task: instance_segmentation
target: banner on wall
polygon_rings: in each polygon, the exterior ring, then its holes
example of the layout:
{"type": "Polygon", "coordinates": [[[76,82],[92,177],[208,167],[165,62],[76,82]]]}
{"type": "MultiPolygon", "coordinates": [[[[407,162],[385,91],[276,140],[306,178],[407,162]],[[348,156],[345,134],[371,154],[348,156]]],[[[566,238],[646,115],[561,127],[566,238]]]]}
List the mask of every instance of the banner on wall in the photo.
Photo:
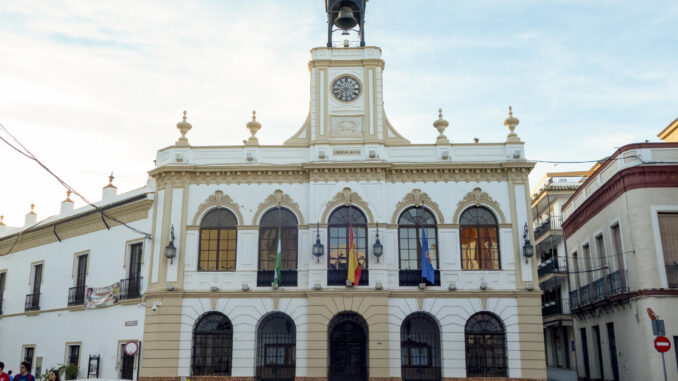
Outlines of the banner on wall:
{"type": "Polygon", "coordinates": [[[118,303],[120,296],[120,281],[108,286],[95,288],[87,288],[86,290],[84,302],[86,308],[90,309],[110,306],[118,303]]]}

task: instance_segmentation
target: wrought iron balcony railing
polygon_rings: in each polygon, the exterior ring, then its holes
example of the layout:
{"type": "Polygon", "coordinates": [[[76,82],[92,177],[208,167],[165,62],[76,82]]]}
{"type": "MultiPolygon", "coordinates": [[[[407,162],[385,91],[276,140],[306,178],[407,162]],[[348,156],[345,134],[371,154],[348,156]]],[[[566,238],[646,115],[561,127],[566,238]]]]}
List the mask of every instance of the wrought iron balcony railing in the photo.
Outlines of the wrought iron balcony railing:
{"type": "Polygon", "coordinates": [[[542,315],[545,317],[557,314],[571,314],[569,299],[563,299],[559,300],[547,302],[542,305],[542,315]]]}
{"type": "Polygon", "coordinates": [[[535,228],[534,232],[534,236],[535,240],[539,239],[543,235],[552,230],[562,230],[561,224],[562,226],[563,216],[551,216],[545,220],[535,228]]]}
{"type": "Polygon", "coordinates": [[[566,258],[562,257],[552,257],[541,264],[538,268],[538,276],[542,277],[552,273],[567,273],[567,262],[566,258]]]}
{"type": "Polygon", "coordinates": [[[121,282],[120,299],[124,300],[127,299],[132,299],[141,297],[141,288],[143,276],[134,278],[122,279],[121,282]]]}
{"type": "Polygon", "coordinates": [[[69,290],[68,301],[68,305],[71,306],[80,305],[84,305],[84,299],[85,295],[86,287],[85,285],[78,285],[80,286],[71,287],[69,290]]]}
{"type": "Polygon", "coordinates": [[[421,283],[425,283],[431,286],[440,286],[440,274],[439,270],[434,270],[435,274],[434,276],[435,280],[435,284],[431,284],[428,280],[423,279],[421,270],[399,270],[399,286],[417,286],[421,283]]]}
{"type": "Polygon", "coordinates": [[[28,294],[26,295],[25,306],[25,311],[35,311],[40,309],[40,293],[36,293],[32,294],[28,294]]]}
{"type": "Polygon", "coordinates": [[[578,309],[597,302],[606,300],[617,295],[624,294],[629,292],[629,286],[627,280],[627,270],[619,270],[597,279],[591,283],[581,287],[577,290],[569,291],[571,309],[578,309]]]}
{"type": "MultiPolygon", "coordinates": [[[[281,270],[280,279],[277,284],[280,286],[286,286],[295,287],[298,285],[298,281],[297,270],[281,270]]],[[[275,270],[259,270],[257,273],[257,287],[271,287],[274,279],[275,270]]]]}
{"type": "MultiPolygon", "coordinates": [[[[347,275],[347,269],[327,269],[327,284],[330,286],[337,286],[346,285],[347,275]]],[[[369,271],[363,268],[359,282],[359,286],[365,286],[369,285],[369,271]]]]}

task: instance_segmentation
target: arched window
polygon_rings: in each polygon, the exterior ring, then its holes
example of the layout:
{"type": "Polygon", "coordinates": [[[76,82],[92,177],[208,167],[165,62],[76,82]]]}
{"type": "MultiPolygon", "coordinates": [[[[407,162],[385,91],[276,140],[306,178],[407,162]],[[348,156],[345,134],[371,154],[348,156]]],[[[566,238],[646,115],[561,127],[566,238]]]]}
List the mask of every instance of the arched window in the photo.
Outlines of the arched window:
{"type": "Polygon", "coordinates": [[[469,270],[496,270],[500,269],[500,257],[498,237],[498,224],[494,214],[486,208],[474,206],[465,210],[460,217],[460,224],[462,268],[469,270]]]}
{"type": "Polygon", "coordinates": [[[285,314],[279,312],[275,312],[265,317],[259,325],[257,336],[257,361],[256,376],[258,381],[294,381],[295,375],[296,326],[291,318],[285,314]]]}
{"type": "Polygon", "coordinates": [[[358,285],[368,285],[367,260],[367,222],[364,214],[358,209],[354,207],[344,206],[335,210],[329,217],[328,234],[329,249],[328,262],[328,285],[346,285],[348,266],[348,257],[350,245],[350,229],[353,229],[355,249],[358,258],[358,262],[362,269],[362,274],[358,285]]]}
{"type": "Polygon", "coordinates": [[[402,377],[403,381],[436,381],[441,380],[441,359],[439,326],[433,318],[425,313],[418,312],[410,315],[404,320],[401,326],[401,361],[402,377]]]}
{"type": "Polygon", "coordinates": [[[200,318],[195,325],[193,335],[192,364],[192,375],[231,375],[233,331],[231,321],[224,315],[217,312],[209,312],[200,318]]]}
{"type": "MultiPolygon", "coordinates": [[[[426,209],[421,207],[412,207],[405,210],[401,215],[398,222],[400,270],[399,275],[399,286],[415,286],[420,283],[429,281],[422,278],[422,228],[425,229],[428,246],[429,256],[434,269],[438,270],[437,241],[437,227],[435,219],[432,213],[426,209]]],[[[440,276],[436,270],[435,285],[440,285],[440,276]]]]}
{"type": "Polygon", "coordinates": [[[205,271],[234,271],[236,267],[237,225],[237,220],[234,214],[229,210],[222,208],[216,208],[205,215],[201,222],[200,231],[200,241],[198,270],[205,271]]]}
{"type": "Polygon", "coordinates": [[[270,286],[274,279],[274,271],[276,267],[276,258],[278,250],[278,233],[280,229],[281,267],[281,279],[277,282],[281,286],[297,286],[297,259],[298,237],[298,222],[296,217],[290,210],[283,208],[274,208],[265,213],[261,219],[259,231],[259,269],[257,277],[257,285],[261,287],[270,286]]]}
{"type": "Polygon", "coordinates": [[[466,323],[465,332],[466,359],[467,377],[507,377],[507,361],[505,332],[502,324],[500,320],[492,314],[485,312],[481,312],[472,316],[466,323]]]}

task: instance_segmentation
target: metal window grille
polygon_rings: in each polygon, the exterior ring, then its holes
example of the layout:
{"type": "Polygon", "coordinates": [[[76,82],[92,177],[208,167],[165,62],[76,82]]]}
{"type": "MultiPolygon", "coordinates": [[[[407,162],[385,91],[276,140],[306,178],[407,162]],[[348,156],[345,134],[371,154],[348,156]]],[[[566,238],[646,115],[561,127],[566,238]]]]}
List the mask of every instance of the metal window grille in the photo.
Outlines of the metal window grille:
{"type": "Polygon", "coordinates": [[[508,373],[505,332],[502,324],[496,317],[488,313],[482,312],[474,315],[467,321],[465,332],[466,361],[467,377],[507,377],[508,373]]]}
{"type": "Polygon", "coordinates": [[[329,326],[329,347],[330,351],[329,356],[329,373],[328,381],[367,381],[367,339],[368,335],[367,324],[361,316],[355,313],[346,313],[339,314],[332,319],[329,326]]]}
{"type": "Polygon", "coordinates": [[[460,217],[460,226],[462,262],[462,268],[472,270],[498,270],[501,268],[498,232],[498,224],[494,215],[487,209],[483,207],[472,207],[465,210],[460,217]]]}
{"type": "Polygon", "coordinates": [[[294,323],[290,317],[282,313],[274,313],[269,315],[260,323],[257,336],[257,360],[256,377],[258,381],[292,381],[295,379],[296,357],[296,328],[294,323]]]}
{"type": "Polygon", "coordinates": [[[132,299],[141,297],[142,277],[138,277],[136,278],[122,279],[121,282],[120,298],[124,300],[127,299],[132,299]]]}
{"type": "Polygon", "coordinates": [[[217,208],[208,213],[201,222],[198,270],[205,271],[235,271],[237,246],[237,220],[234,214],[229,210],[222,208],[217,208]]]}
{"type": "Polygon", "coordinates": [[[204,315],[196,324],[193,333],[192,372],[193,376],[204,375],[230,375],[232,362],[233,330],[230,320],[223,314],[216,312],[211,312],[204,315]]]}
{"type": "Polygon", "coordinates": [[[86,289],[86,285],[81,285],[69,288],[68,303],[69,306],[80,305],[84,304],[84,298],[86,289]]]}
{"type": "Polygon", "coordinates": [[[368,285],[368,280],[366,272],[367,266],[367,249],[368,245],[367,232],[367,222],[363,213],[355,207],[344,206],[337,209],[331,214],[329,219],[328,234],[329,250],[328,261],[328,285],[344,285],[347,278],[348,260],[350,245],[350,231],[352,226],[354,236],[355,250],[358,258],[358,262],[362,269],[359,285],[368,285]]]}
{"type": "Polygon", "coordinates": [[[414,313],[406,318],[401,325],[401,363],[402,377],[403,381],[437,381],[441,380],[441,368],[440,335],[439,328],[436,322],[429,315],[422,313],[414,313]]]}

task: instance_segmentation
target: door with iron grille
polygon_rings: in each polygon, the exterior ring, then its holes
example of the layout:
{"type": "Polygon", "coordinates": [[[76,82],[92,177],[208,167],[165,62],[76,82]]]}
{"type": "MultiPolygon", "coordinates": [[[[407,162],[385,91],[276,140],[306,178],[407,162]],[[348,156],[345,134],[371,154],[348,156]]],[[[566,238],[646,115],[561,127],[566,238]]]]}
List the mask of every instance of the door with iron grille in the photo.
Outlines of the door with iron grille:
{"type": "Polygon", "coordinates": [[[368,331],[366,322],[361,316],[355,313],[347,312],[339,314],[333,318],[329,326],[329,374],[328,381],[367,381],[368,377],[368,349],[367,345],[368,331]]]}
{"type": "Polygon", "coordinates": [[[263,319],[258,328],[257,341],[257,361],[256,376],[258,381],[293,381],[295,377],[295,371],[296,363],[295,359],[296,341],[296,328],[294,323],[288,315],[277,312],[269,315],[263,319]]]}
{"type": "Polygon", "coordinates": [[[121,352],[122,355],[121,360],[121,374],[120,378],[127,380],[133,380],[134,376],[134,367],[135,355],[127,355],[124,350],[124,345],[121,345],[121,352]]]}
{"type": "Polygon", "coordinates": [[[401,328],[401,368],[403,381],[441,381],[440,333],[439,328],[437,323],[430,315],[423,313],[415,313],[408,316],[403,322],[401,328]]]}

